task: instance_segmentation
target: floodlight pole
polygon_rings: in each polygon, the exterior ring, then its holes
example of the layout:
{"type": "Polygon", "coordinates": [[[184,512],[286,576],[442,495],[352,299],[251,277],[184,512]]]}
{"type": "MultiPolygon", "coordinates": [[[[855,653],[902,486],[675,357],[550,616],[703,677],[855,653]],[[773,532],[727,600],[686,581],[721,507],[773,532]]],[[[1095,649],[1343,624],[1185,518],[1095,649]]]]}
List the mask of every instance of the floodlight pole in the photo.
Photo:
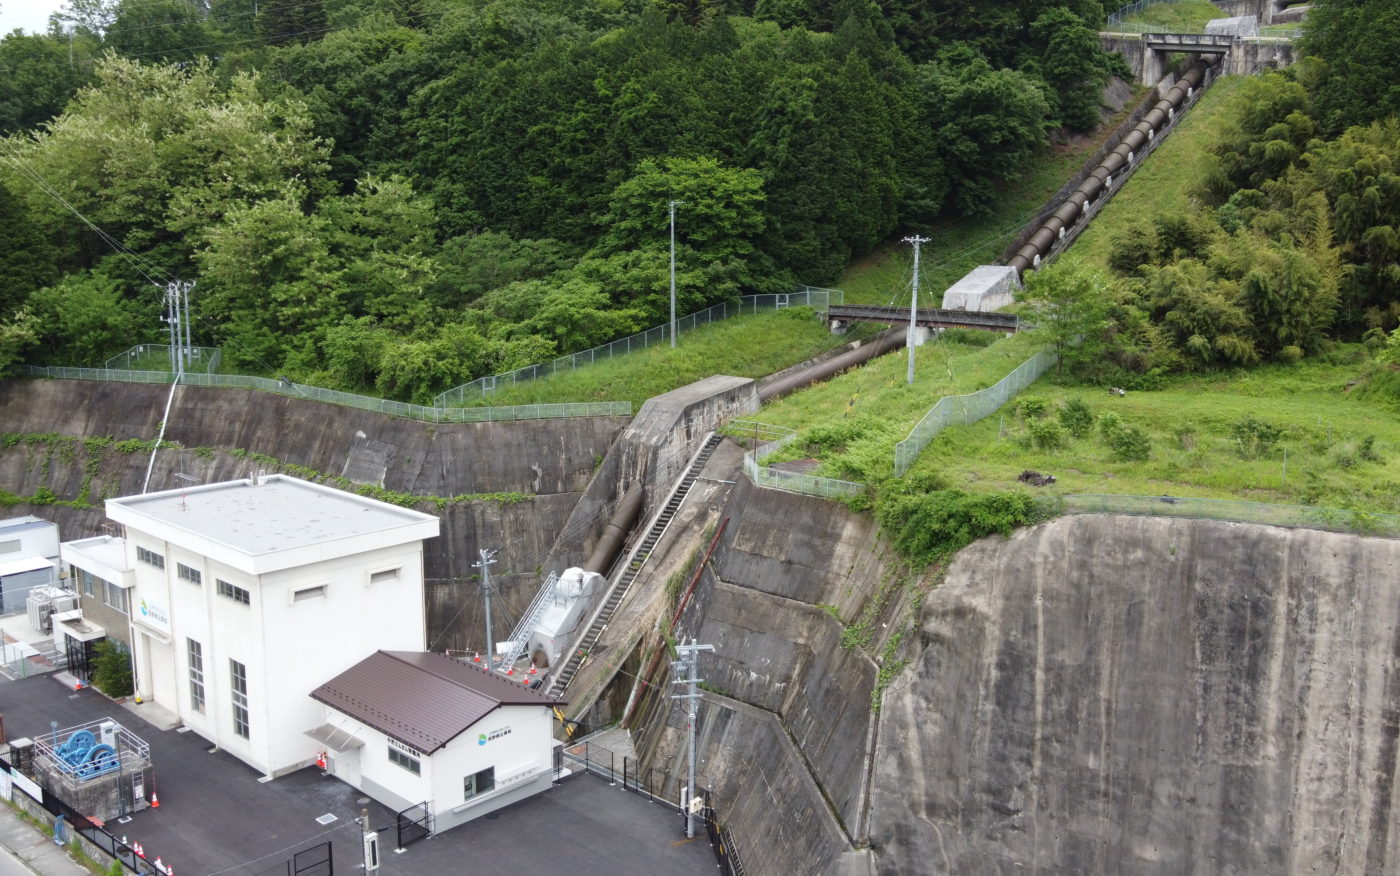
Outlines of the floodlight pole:
{"type": "Polygon", "coordinates": [[[914,380],[917,308],[919,279],[920,245],[930,239],[916,235],[902,239],[904,242],[913,244],[913,266],[910,317],[907,335],[908,358],[907,384],[912,384],[914,380]]]}
{"type": "Polygon", "coordinates": [[[701,697],[696,686],[703,680],[697,677],[699,652],[716,650],[712,644],[698,645],[693,637],[691,643],[676,646],[676,652],[681,659],[672,664],[673,671],[686,670],[688,677],[673,679],[673,684],[688,684],[688,693],[672,696],[672,699],[688,699],[688,769],[686,806],[686,838],[694,838],[694,813],[693,803],[695,799],[697,702],[701,697]]]}
{"type": "Polygon", "coordinates": [[[479,549],[480,561],[472,566],[482,569],[482,582],[481,587],[484,599],[484,606],[486,635],[487,661],[488,667],[491,671],[495,671],[495,647],[492,629],[491,602],[491,582],[489,568],[494,562],[498,549],[479,549]]]}
{"type": "Polygon", "coordinates": [[[675,239],[675,215],[677,206],[681,205],[685,202],[671,200],[669,204],[670,230],[670,335],[671,348],[675,348],[677,344],[676,331],[676,289],[675,276],[676,262],[675,239]]]}

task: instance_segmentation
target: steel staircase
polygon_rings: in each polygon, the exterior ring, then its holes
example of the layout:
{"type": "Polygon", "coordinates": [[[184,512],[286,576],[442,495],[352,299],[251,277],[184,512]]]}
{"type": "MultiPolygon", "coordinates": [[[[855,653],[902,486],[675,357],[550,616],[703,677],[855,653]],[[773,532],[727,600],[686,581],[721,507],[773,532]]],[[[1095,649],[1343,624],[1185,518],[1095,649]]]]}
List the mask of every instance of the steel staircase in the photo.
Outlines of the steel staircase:
{"type": "Polygon", "coordinates": [[[618,606],[625,597],[680,507],[696,479],[723,437],[712,433],[699,449],[663,507],[653,520],[647,531],[628,556],[607,597],[578,643],[571,651],[571,656],[555,677],[548,692],[551,697],[560,697],[577,673],[585,657],[596,644],[618,606]]]}

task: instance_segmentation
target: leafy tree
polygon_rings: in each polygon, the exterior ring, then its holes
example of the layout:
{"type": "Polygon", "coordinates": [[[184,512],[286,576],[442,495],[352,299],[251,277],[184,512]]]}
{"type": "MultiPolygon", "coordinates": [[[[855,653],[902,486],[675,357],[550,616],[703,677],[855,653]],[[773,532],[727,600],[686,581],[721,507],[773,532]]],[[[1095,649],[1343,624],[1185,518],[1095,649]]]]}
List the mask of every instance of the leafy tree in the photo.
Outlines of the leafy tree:
{"type": "MultiPolygon", "coordinates": [[[[33,293],[28,300],[34,316],[33,329],[47,361],[68,365],[100,367],[106,359],[144,339],[143,326],[154,325],[155,307],[130,300],[121,282],[98,272],[85,274],[69,274],[59,284],[33,293]]],[[[147,299],[154,303],[154,295],[147,299]]]]}
{"type": "Polygon", "coordinates": [[[182,0],[120,0],[115,5],[113,19],[106,29],[106,45],[123,55],[147,61],[190,58],[207,48],[214,40],[214,33],[206,24],[202,11],[182,0]]]}
{"type": "Polygon", "coordinates": [[[92,678],[95,686],[110,697],[123,697],[131,695],[134,691],[132,665],[130,653],[120,642],[112,639],[103,639],[94,647],[95,655],[92,678]]]}
{"type": "Polygon", "coordinates": [[[549,239],[516,239],[505,233],[488,231],[458,236],[445,241],[437,253],[438,276],[432,287],[432,296],[446,307],[458,307],[476,300],[490,290],[506,286],[518,280],[537,279],[567,268],[572,262],[568,247],[560,241],[549,239]]]}
{"type": "Polygon", "coordinates": [[[1304,24],[1304,35],[1299,47],[1305,52],[1322,58],[1323,64],[1313,89],[1320,119],[1325,127],[1335,133],[1348,126],[1362,124],[1400,114],[1400,84],[1393,75],[1393,61],[1400,53],[1400,6],[1389,0],[1327,0],[1311,4],[1304,24]]]}
{"type": "Polygon", "coordinates": [[[328,30],[326,12],[322,0],[265,0],[258,9],[256,24],[259,36],[268,43],[274,45],[286,45],[294,42],[304,44],[321,38],[328,30]]]}
{"type": "Polygon", "coordinates": [[[936,140],[952,185],[953,200],[964,214],[979,215],[989,212],[1000,184],[1015,179],[1030,157],[1046,143],[1051,109],[1039,82],[1024,74],[1010,70],[994,70],[983,56],[963,46],[940,53],[937,61],[920,67],[916,74],[927,129],[936,140]]]}
{"type": "Polygon", "coordinates": [[[725,168],[713,158],[703,157],[692,159],[670,158],[660,162],[650,159],[642,160],[633,176],[613,190],[608,211],[598,219],[604,230],[593,254],[604,256],[629,250],[667,246],[670,224],[669,201],[677,201],[677,239],[703,262],[750,263],[757,251],[756,242],[765,226],[763,180],[758,170],[725,168]]]}
{"type": "Polygon", "coordinates": [[[1018,299],[1030,305],[1037,330],[1059,357],[1057,372],[1068,362],[1073,367],[1096,360],[1101,354],[1108,310],[1108,289],[1104,278],[1085,267],[1056,264],[1047,269],[1027,275],[1025,288],[1018,295],[1018,299]]]}
{"type": "Polygon", "coordinates": [[[85,34],[67,40],[51,35],[31,35],[12,33],[0,39],[0,69],[5,72],[0,78],[0,135],[33,128],[59,114],[77,91],[91,80],[92,59],[99,47],[99,39],[85,34]]]}
{"type": "Polygon", "coordinates": [[[1030,26],[1031,34],[1044,45],[1038,66],[1048,85],[1049,98],[1056,106],[1055,112],[1062,125],[1080,131],[1091,130],[1099,124],[1099,97],[1108,75],[1096,30],[1088,26],[1081,17],[1063,6],[1055,6],[1041,13],[1030,26]]]}

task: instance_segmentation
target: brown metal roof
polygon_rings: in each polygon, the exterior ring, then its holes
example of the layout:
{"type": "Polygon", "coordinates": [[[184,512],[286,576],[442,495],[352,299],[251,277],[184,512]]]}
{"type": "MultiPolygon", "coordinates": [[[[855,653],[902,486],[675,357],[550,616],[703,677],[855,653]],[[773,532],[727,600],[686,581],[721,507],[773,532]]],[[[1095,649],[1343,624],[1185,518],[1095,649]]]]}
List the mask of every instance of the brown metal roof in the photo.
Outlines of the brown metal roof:
{"type": "Polygon", "coordinates": [[[501,705],[555,706],[565,704],[477,666],[436,653],[380,650],[311,692],[313,698],[424,753],[432,754],[501,705]]]}

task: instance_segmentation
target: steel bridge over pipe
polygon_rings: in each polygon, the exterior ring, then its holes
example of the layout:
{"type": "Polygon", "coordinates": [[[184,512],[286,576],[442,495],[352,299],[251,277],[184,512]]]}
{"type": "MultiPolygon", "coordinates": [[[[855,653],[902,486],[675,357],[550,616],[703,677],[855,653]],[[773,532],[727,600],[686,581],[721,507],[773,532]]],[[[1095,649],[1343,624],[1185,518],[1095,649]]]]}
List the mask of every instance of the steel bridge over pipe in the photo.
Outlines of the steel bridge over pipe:
{"type": "MultiPolygon", "coordinates": [[[[916,311],[915,322],[918,326],[930,328],[961,328],[1005,332],[1014,332],[1031,328],[1030,324],[1023,323],[1013,314],[932,308],[921,308],[916,311]]],[[[893,324],[908,324],[910,311],[907,307],[871,305],[831,305],[828,309],[828,318],[834,323],[863,322],[875,322],[893,324]]]]}

